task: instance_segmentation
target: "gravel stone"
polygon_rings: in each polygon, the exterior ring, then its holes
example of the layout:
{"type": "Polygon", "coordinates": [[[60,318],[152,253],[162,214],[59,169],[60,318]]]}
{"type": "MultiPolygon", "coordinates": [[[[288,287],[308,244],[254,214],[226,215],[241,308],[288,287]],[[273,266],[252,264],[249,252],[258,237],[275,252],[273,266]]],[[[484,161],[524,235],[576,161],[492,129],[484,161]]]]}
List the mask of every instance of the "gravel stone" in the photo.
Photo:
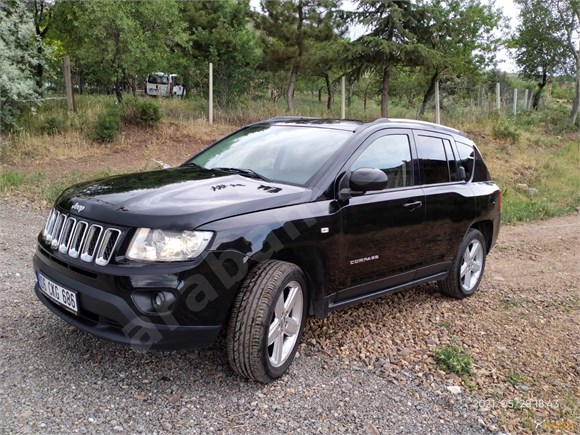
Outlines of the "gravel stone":
{"type": "Polygon", "coordinates": [[[482,434],[491,432],[520,433],[518,419],[499,420],[500,410],[480,404],[498,390],[507,399],[542,390],[545,400],[558,399],[557,393],[579,386],[580,353],[569,346],[579,330],[578,317],[578,270],[559,268],[578,260],[570,249],[560,258],[563,248],[578,239],[578,220],[554,220],[549,230],[534,226],[534,240],[525,239],[518,227],[505,229],[509,243],[500,243],[489,259],[489,276],[502,276],[505,280],[484,279],[480,294],[459,303],[442,297],[433,285],[422,287],[338,312],[326,320],[309,319],[298,357],[285,377],[266,386],[238,378],[229,368],[223,340],[210,349],[146,353],[94,338],[61,321],[42,305],[32,292],[35,279],[31,265],[37,235],[44,224],[48,210],[41,209],[34,203],[0,197],[0,433],[106,433],[117,432],[143,434],[261,433],[482,434]],[[439,369],[432,356],[432,348],[456,341],[469,348],[474,361],[473,388],[466,388],[462,380],[439,369]],[[506,379],[506,372],[520,370],[530,391],[516,390],[506,379]]]}

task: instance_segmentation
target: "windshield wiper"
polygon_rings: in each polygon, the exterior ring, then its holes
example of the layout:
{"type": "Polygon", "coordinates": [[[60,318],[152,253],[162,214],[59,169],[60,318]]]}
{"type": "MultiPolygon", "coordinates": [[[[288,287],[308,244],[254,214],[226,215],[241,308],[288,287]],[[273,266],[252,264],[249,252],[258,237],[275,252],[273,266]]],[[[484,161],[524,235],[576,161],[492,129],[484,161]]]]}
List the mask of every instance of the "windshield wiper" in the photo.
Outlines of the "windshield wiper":
{"type": "Polygon", "coordinates": [[[271,180],[264,176],[258,173],[251,169],[246,169],[226,167],[216,167],[211,169],[226,172],[233,172],[241,174],[241,175],[262,180],[262,181],[271,182],[271,180]]]}
{"type": "Polygon", "coordinates": [[[202,166],[192,161],[184,163],[183,162],[182,166],[191,166],[202,169],[207,169],[202,166]]]}

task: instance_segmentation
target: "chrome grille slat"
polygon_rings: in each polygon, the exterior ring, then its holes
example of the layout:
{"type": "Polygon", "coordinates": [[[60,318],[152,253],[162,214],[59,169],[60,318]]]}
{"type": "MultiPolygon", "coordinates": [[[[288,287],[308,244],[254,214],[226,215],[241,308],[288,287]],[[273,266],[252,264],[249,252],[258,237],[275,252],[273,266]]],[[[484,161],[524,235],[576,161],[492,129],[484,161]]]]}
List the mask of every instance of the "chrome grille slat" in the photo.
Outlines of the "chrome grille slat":
{"type": "Polygon", "coordinates": [[[56,222],[58,218],[59,212],[55,210],[54,209],[49,220],[49,223],[47,227],[46,238],[47,243],[51,244],[53,237],[53,232],[56,222]]]}
{"type": "Polygon", "coordinates": [[[80,250],[83,245],[86,234],[87,226],[88,228],[88,223],[83,221],[79,221],[74,231],[72,240],[72,244],[69,250],[68,255],[76,259],[80,254],[80,250]]]}
{"type": "Polygon", "coordinates": [[[98,224],[88,222],[60,212],[55,209],[51,209],[42,233],[43,240],[54,250],[58,250],[62,254],[67,255],[73,258],[79,258],[85,262],[94,262],[100,266],[104,266],[109,263],[121,238],[122,231],[116,228],[106,228],[98,224]]]}
{"type": "Polygon", "coordinates": [[[81,253],[81,260],[87,262],[91,262],[94,257],[95,249],[100,240],[102,233],[103,228],[98,225],[94,224],[90,226],[81,253]]]}
{"type": "Polygon", "coordinates": [[[55,249],[59,246],[63,228],[67,219],[66,215],[61,213],[58,217],[55,224],[52,234],[51,249],[55,249]]]}
{"type": "Polygon", "coordinates": [[[59,245],[59,251],[64,254],[66,254],[68,250],[76,224],[76,219],[72,217],[69,217],[62,232],[61,241],[59,245]]]}
{"type": "Polygon", "coordinates": [[[102,266],[106,265],[109,261],[117,243],[120,237],[121,231],[114,229],[110,228],[105,231],[96,258],[95,263],[102,266]]]}

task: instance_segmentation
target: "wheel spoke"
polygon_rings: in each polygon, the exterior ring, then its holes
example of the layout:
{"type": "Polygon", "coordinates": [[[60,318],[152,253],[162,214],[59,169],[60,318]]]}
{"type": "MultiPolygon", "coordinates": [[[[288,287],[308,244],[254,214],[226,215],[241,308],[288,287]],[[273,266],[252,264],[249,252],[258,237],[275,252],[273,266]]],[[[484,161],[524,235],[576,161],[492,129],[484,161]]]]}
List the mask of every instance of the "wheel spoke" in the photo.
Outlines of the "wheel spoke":
{"type": "Polygon", "coordinates": [[[284,332],[287,336],[292,336],[296,335],[299,331],[300,325],[299,321],[291,317],[290,316],[287,320],[287,324],[286,328],[284,332]]]}
{"type": "Polygon", "coordinates": [[[274,341],[272,357],[274,364],[279,365],[282,363],[283,354],[284,340],[284,335],[280,334],[274,341]]]}
{"type": "Polygon", "coordinates": [[[469,269],[468,264],[469,263],[464,262],[463,263],[460,270],[460,276],[462,279],[465,275],[468,269],[469,269]]]}
{"type": "Polygon", "coordinates": [[[471,288],[471,284],[472,274],[471,270],[468,268],[466,271],[464,278],[464,286],[468,289],[470,289],[471,288]]]}
{"type": "Polygon", "coordinates": [[[288,314],[289,313],[290,313],[296,304],[299,297],[300,297],[299,292],[299,288],[295,286],[291,287],[290,288],[289,293],[284,303],[284,308],[288,314]]]}
{"type": "Polygon", "coordinates": [[[479,254],[480,252],[481,246],[479,242],[475,241],[474,241],[471,247],[470,252],[470,258],[471,260],[475,260],[479,254]]]}
{"type": "Polygon", "coordinates": [[[284,297],[283,293],[281,293],[276,303],[275,310],[275,317],[280,320],[284,317],[284,297]]]}
{"type": "Polygon", "coordinates": [[[278,318],[274,318],[273,322],[271,324],[269,329],[268,340],[268,346],[272,345],[276,339],[280,336],[282,332],[280,326],[280,322],[278,318]]]}
{"type": "Polygon", "coordinates": [[[463,261],[466,263],[467,263],[471,260],[470,253],[469,247],[465,250],[463,257],[463,261]]]}
{"type": "Polygon", "coordinates": [[[474,272],[478,272],[480,271],[482,266],[480,262],[476,260],[472,263],[471,271],[474,272]]]}

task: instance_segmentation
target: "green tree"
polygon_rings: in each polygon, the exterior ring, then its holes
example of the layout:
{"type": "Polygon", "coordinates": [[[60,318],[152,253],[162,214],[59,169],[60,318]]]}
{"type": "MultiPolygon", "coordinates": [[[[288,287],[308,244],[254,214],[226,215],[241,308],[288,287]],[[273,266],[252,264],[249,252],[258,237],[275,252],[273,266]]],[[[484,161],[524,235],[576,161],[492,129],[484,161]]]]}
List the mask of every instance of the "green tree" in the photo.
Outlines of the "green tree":
{"type": "Polygon", "coordinates": [[[74,2],[58,1],[54,7],[54,16],[62,19],[53,21],[54,35],[61,37],[65,50],[69,49],[76,56],[76,65],[81,65],[88,79],[94,83],[109,88],[114,85],[117,99],[122,100],[121,86],[123,81],[135,91],[138,83],[150,72],[166,70],[178,46],[187,44],[187,38],[184,32],[184,23],[181,19],[177,2],[169,0],[153,0],[145,2],[130,2],[111,0],[104,0],[96,2],[74,2]],[[69,32],[71,36],[63,37],[69,32]]]}
{"type": "Polygon", "coordinates": [[[35,79],[35,69],[42,60],[39,56],[38,51],[39,42],[36,37],[33,16],[28,6],[28,2],[23,0],[11,0],[0,4],[0,129],[5,129],[15,126],[20,112],[25,107],[39,98],[39,94],[35,79]]]}
{"type": "Polygon", "coordinates": [[[493,4],[485,3],[480,0],[430,0],[424,4],[416,27],[419,41],[439,54],[441,61],[424,69],[429,78],[429,84],[424,94],[418,114],[423,115],[427,105],[434,95],[435,85],[443,73],[453,76],[459,76],[467,74],[474,75],[485,68],[490,66],[494,54],[500,46],[500,39],[494,35],[494,30],[500,25],[502,18],[501,12],[493,8],[493,4]]]}
{"type": "Polygon", "coordinates": [[[181,12],[186,22],[186,29],[189,36],[188,48],[176,57],[176,62],[180,64],[181,69],[188,71],[188,79],[195,82],[200,87],[207,88],[207,71],[208,63],[212,62],[215,66],[215,94],[219,104],[223,106],[234,101],[257,81],[256,71],[261,60],[261,52],[257,34],[249,25],[251,14],[248,0],[237,1],[233,0],[224,0],[213,2],[186,2],[180,3],[181,12]]]}
{"type": "Polygon", "coordinates": [[[262,31],[265,57],[264,63],[267,70],[276,72],[289,68],[290,72],[286,94],[288,110],[291,114],[294,110],[294,94],[300,71],[307,69],[306,60],[312,47],[316,44],[332,41],[336,36],[337,16],[340,0],[261,0],[262,14],[257,15],[256,26],[262,31]]]}
{"type": "MultiPolygon", "coordinates": [[[[30,0],[29,3],[33,13],[34,25],[35,30],[38,40],[42,42],[47,34],[52,13],[51,8],[51,3],[45,0],[30,0]]],[[[39,61],[37,63],[35,67],[35,71],[37,86],[41,90],[44,82],[44,74],[45,62],[42,61],[44,57],[44,47],[42,43],[39,43],[37,49],[39,61]]]]}
{"type": "Polygon", "coordinates": [[[520,22],[511,42],[516,49],[516,61],[523,76],[537,81],[537,86],[533,96],[532,107],[537,110],[543,90],[554,75],[564,73],[570,66],[571,57],[566,46],[567,36],[558,17],[554,2],[542,0],[515,0],[520,8],[520,22]]]}
{"type": "Polygon", "coordinates": [[[570,121],[575,124],[580,108],[580,0],[552,0],[560,22],[566,37],[566,49],[574,60],[571,70],[571,74],[575,76],[575,94],[570,115],[570,121]]]}
{"type": "Polygon", "coordinates": [[[418,41],[417,34],[417,24],[422,12],[422,6],[405,0],[359,0],[354,15],[356,22],[369,28],[369,32],[365,35],[353,42],[349,60],[355,71],[356,75],[361,76],[367,72],[374,72],[381,76],[381,117],[388,117],[389,107],[389,97],[391,77],[396,68],[403,66],[433,66],[441,64],[441,57],[437,51],[430,49],[418,41]]]}

